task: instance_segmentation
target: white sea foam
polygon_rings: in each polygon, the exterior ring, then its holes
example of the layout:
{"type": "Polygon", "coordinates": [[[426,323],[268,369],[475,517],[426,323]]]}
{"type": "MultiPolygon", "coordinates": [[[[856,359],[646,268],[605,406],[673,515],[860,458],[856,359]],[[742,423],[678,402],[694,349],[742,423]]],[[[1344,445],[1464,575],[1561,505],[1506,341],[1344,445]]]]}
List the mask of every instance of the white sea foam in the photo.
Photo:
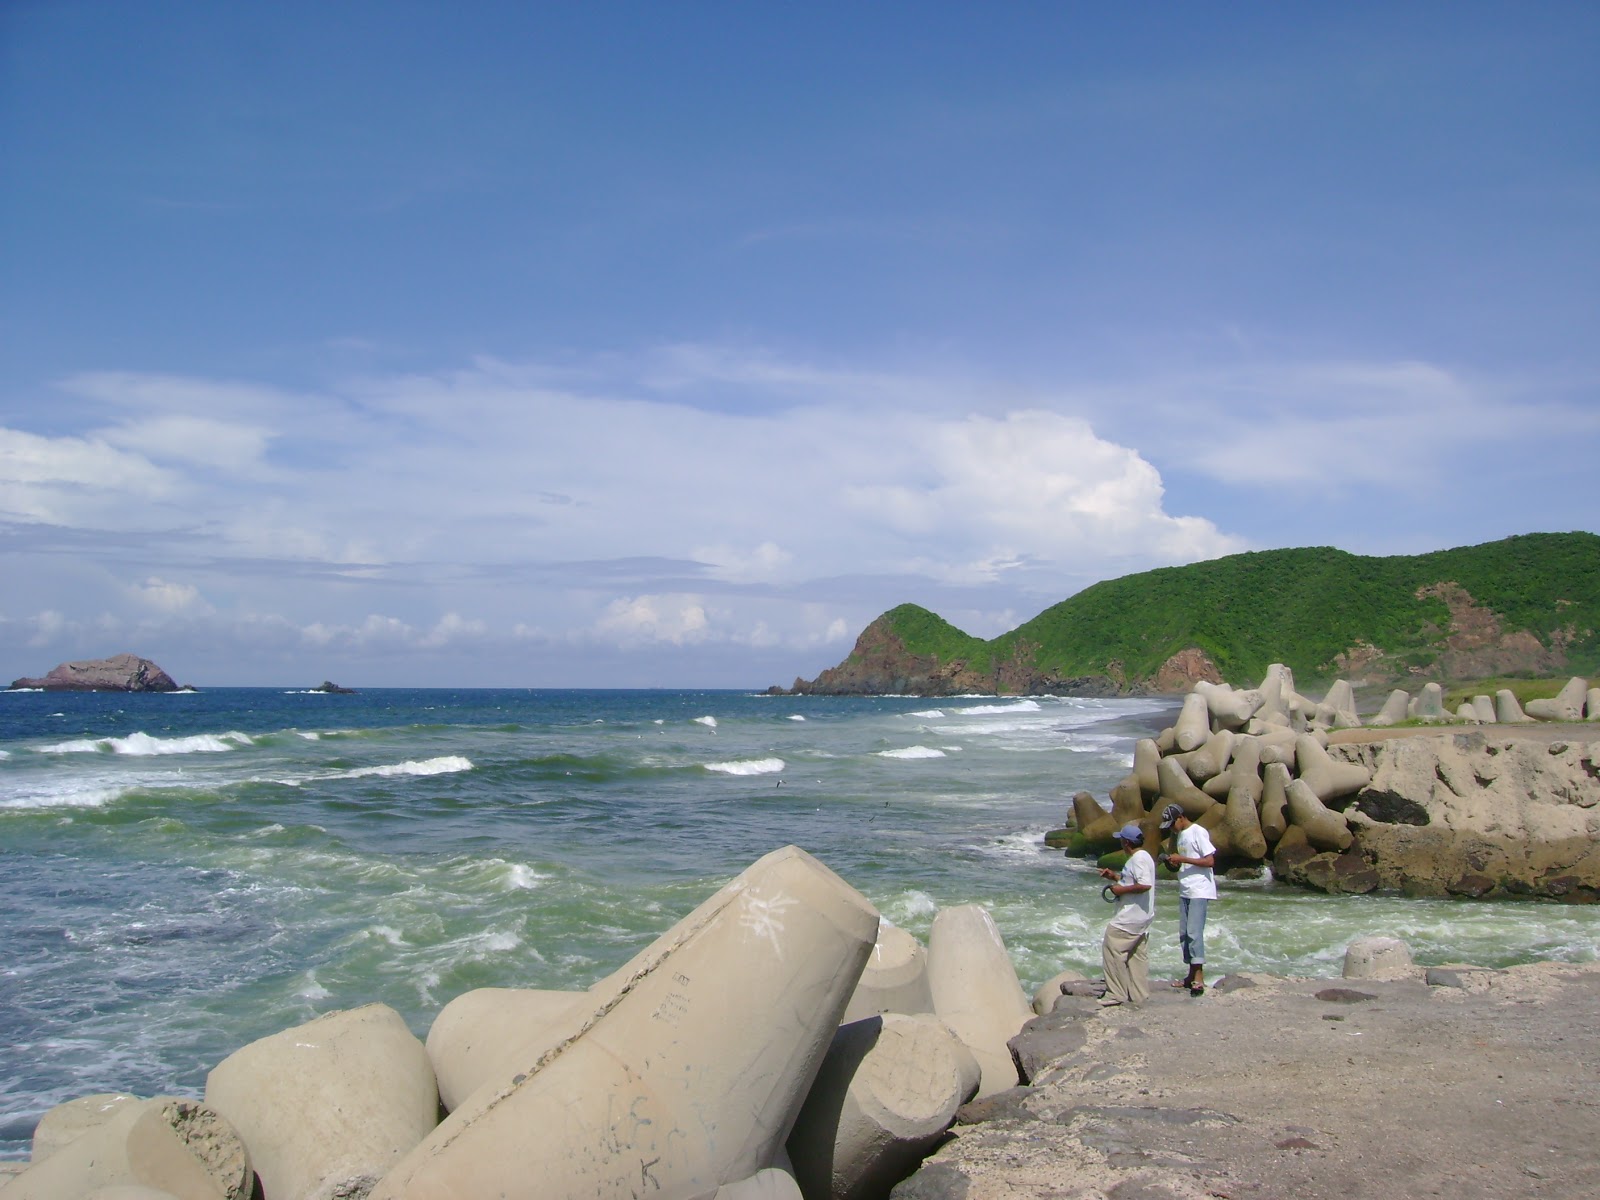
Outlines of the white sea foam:
{"type": "Polygon", "coordinates": [[[1001,705],[978,705],[954,710],[954,714],[958,716],[1037,712],[1041,711],[1040,705],[1035,700],[1020,700],[1014,703],[1001,705]]]}
{"type": "Polygon", "coordinates": [[[118,799],[125,789],[63,781],[59,783],[12,788],[4,798],[0,798],[0,809],[100,808],[118,799]]]}
{"type": "Polygon", "coordinates": [[[10,757],[10,752],[4,750],[0,750],[0,759],[5,759],[10,757]]]}
{"type": "Polygon", "coordinates": [[[897,759],[929,759],[946,757],[946,752],[940,749],[919,745],[914,746],[878,752],[878,756],[897,759]]]}
{"type": "Polygon", "coordinates": [[[718,723],[715,717],[710,715],[693,718],[694,723],[699,723],[713,729],[717,727],[718,723]]]}
{"type": "Polygon", "coordinates": [[[410,760],[399,763],[352,769],[323,777],[336,779],[401,776],[429,776],[474,770],[474,763],[462,756],[443,756],[423,761],[410,760]]]}
{"type": "Polygon", "coordinates": [[[792,721],[803,722],[807,719],[804,715],[798,714],[789,714],[788,719],[792,721]]]}
{"type": "Polygon", "coordinates": [[[783,759],[772,757],[759,759],[706,763],[705,770],[739,776],[748,776],[778,773],[786,767],[783,759]]]}
{"type": "Polygon", "coordinates": [[[937,709],[914,711],[907,714],[908,716],[923,719],[941,719],[945,716],[944,711],[937,709]]]}
{"type": "Polygon", "coordinates": [[[295,995],[299,998],[314,1001],[326,1000],[332,994],[318,982],[314,971],[308,970],[305,974],[303,983],[296,991],[295,995]]]}
{"type": "Polygon", "coordinates": [[[77,739],[39,747],[39,752],[50,754],[94,753],[108,752],[135,757],[228,752],[242,746],[254,745],[253,739],[244,733],[234,731],[218,735],[203,734],[174,738],[157,738],[140,731],[126,736],[95,739],[77,739]]]}
{"type": "Polygon", "coordinates": [[[510,864],[506,879],[506,886],[511,889],[520,890],[531,890],[537,888],[545,877],[524,864],[510,864]]]}

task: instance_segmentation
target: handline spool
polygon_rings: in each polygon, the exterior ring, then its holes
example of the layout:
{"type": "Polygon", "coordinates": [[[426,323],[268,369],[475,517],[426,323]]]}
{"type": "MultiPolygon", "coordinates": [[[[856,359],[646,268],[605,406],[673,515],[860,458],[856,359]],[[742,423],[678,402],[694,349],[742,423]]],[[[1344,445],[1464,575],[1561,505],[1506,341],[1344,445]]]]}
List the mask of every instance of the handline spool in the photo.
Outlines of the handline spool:
{"type": "Polygon", "coordinates": [[[1101,895],[1103,900],[1109,903],[1115,903],[1118,898],[1112,890],[1114,885],[1108,883],[1102,889],[1101,895]]]}

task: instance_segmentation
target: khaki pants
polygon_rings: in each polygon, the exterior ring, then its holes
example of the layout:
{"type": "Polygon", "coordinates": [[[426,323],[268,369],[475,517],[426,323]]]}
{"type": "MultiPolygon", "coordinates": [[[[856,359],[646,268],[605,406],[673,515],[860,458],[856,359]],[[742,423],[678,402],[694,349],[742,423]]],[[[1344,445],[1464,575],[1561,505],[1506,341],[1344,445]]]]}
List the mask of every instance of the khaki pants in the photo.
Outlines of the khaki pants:
{"type": "Polygon", "coordinates": [[[1103,967],[1107,984],[1106,999],[1134,1005],[1142,1004],[1149,994],[1148,981],[1148,929],[1134,933],[1108,924],[1104,934],[1102,946],[1103,967]]]}

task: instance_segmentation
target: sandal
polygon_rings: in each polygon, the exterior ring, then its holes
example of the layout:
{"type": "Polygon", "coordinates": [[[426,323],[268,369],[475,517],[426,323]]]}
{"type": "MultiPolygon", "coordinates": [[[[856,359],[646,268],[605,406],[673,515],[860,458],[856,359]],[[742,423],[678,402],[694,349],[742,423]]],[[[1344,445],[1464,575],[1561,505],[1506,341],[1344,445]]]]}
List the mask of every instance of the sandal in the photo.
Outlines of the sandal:
{"type": "Polygon", "coordinates": [[[1196,997],[1203,995],[1206,987],[1202,984],[1197,984],[1189,987],[1190,995],[1196,997]]]}

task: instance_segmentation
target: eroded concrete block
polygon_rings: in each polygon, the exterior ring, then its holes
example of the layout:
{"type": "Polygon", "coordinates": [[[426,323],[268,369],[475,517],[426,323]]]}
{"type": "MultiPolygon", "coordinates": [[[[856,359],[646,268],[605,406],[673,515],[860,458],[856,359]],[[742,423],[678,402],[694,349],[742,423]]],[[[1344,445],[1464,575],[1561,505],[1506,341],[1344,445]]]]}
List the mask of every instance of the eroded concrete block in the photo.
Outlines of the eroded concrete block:
{"type": "Polygon", "coordinates": [[[1382,936],[1357,938],[1348,945],[1344,956],[1342,974],[1344,978],[1384,980],[1414,979],[1418,974],[1409,946],[1402,939],[1382,936]]]}
{"type": "Polygon", "coordinates": [[[207,1078],[206,1100],[237,1128],[249,1147],[266,1197],[319,1198],[363,1194],[436,1126],[439,1105],[435,1076],[424,1047],[394,1009],[380,1003],[338,1011],[254,1042],[233,1053],[212,1069],[207,1078]]]}
{"type": "Polygon", "coordinates": [[[841,1020],[846,1023],[890,1012],[907,1014],[932,1013],[934,1008],[927,967],[927,951],[916,937],[903,929],[884,921],[880,923],[877,939],[841,1020]]]}
{"type": "Polygon", "coordinates": [[[982,1069],[981,1095],[989,1095],[1017,1084],[1015,1066],[1006,1043],[1033,1015],[1000,933],[988,911],[976,904],[944,908],[936,915],[929,936],[929,976],[936,1013],[970,1049],[982,1069]]]}
{"type": "Polygon", "coordinates": [[[525,1060],[531,1043],[562,1016],[585,1001],[587,993],[515,988],[482,988],[466,992],[449,1002],[439,1013],[430,1027],[425,1047],[437,1081],[439,1097],[445,1108],[452,1111],[477,1089],[490,1082],[508,1083],[517,1068],[513,1065],[525,1060]]]}
{"type": "Polygon", "coordinates": [[[792,845],[763,857],[623,967],[590,989],[588,1003],[559,1021],[554,1042],[537,1060],[523,1064],[510,1086],[481,1088],[383,1178],[372,1200],[447,1200],[490,1195],[505,1200],[555,1200],[648,1194],[660,1200],[689,1200],[750,1179],[778,1162],[788,1134],[877,938],[879,915],[861,894],[805,852],[792,845]]]}
{"type": "Polygon", "coordinates": [[[911,1172],[949,1127],[964,1100],[961,1073],[953,1051],[961,1044],[939,1024],[892,1013],[840,1027],[787,1143],[796,1178],[807,1200],[874,1200],[911,1172]]]}
{"type": "Polygon", "coordinates": [[[65,1200],[112,1188],[144,1189],[182,1200],[248,1200],[254,1180],[250,1154],[237,1131],[210,1106],[176,1097],[160,1097],[117,1106],[101,1121],[91,1124],[69,1141],[55,1146],[42,1161],[34,1163],[4,1186],[5,1200],[65,1200]]]}

